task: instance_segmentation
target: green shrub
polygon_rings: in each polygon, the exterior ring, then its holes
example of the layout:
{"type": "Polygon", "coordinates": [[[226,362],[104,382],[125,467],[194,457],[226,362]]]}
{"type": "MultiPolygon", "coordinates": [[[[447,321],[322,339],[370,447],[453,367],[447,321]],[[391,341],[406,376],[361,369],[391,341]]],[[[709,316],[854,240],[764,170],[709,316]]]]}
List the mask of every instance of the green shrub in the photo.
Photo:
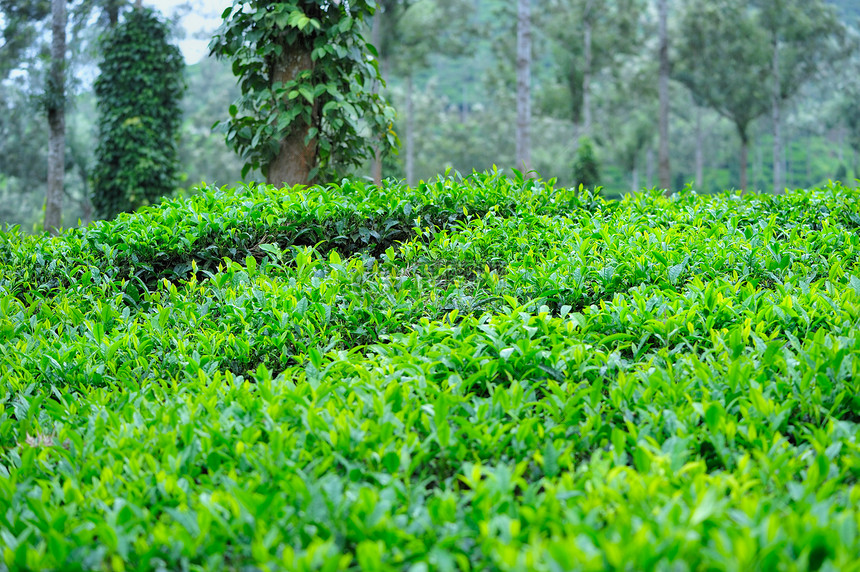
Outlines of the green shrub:
{"type": "Polygon", "coordinates": [[[338,186],[287,189],[259,186],[212,189],[52,238],[0,235],[0,569],[393,569],[594,570],[617,569],[851,569],[859,552],[860,400],[860,190],[838,186],[777,196],[631,194],[617,203],[531,179],[511,179],[493,173],[382,189],[347,181],[338,186]]]}

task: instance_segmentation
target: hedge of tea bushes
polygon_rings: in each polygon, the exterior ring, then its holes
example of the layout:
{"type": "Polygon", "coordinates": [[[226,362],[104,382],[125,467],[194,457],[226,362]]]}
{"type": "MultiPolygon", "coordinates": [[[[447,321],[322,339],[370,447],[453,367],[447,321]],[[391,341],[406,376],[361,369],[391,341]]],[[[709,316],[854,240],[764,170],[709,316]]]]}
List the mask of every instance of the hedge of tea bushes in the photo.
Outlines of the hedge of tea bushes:
{"type": "Polygon", "coordinates": [[[4,235],[0,249],[0,569],[526,570],[687,569],[852,570],[859,552],[860,290],[858,191],[837,186],[774,197],[632,195],[618,203],[533,180],[510,180],[492,172],[460,181],[441,179],[414,190],[395,186],[380,191],[354,183],[314,189],[216,188],[54,239],[4,235]]]}

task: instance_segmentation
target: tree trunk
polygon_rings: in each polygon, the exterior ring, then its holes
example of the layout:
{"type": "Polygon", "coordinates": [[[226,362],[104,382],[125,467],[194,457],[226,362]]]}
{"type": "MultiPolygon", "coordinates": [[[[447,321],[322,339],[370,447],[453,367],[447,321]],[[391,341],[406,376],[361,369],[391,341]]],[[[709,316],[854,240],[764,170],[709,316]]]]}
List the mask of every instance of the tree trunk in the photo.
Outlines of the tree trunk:
{"type": "Polygon", "coordinates": [[[752,163],[753,169],[752,184],[754,189],[758,190],[765,188],[762,183],[763,177],[763,154],[760,145],[753,143],[754,151],[754,158],[752,163]]]}
{"type": "Polygon", "coordinates": [[[659,171],[660,185],[668,197],[671,193],[671,177],[669,147],[669,78],[670,71],[668,49],[668,34],[667,30],[668,8],[667,0],[658,0],[659,24],[659,78],[658,82],[659,102],[659,171]]]}
{"type": "Polygon", "coordinates": [[[411,74],[407,75],[406,97],[406,140],[405,144],[406,148],[406,165],[405,165],[407,185],[411,186],[415,184],[414,167],[414,157],[415,153],[414,140],[414,127],[413,78],[411,74]]]}
{"type": "Polygon", "coordinates": [[[639,181],[639,172],[638,157],[634,156],[633,162],[632,175],[632,180],[631,191],[635,193],[640,190],[639,181]]]}
{"type": "Polygon", "coordinates": [[[531,171],[530,144],[531,104],[530,99],[531,38],[530,0],[518,0],[517,35],[517,129],[516,138],[516,167],[526,172],[531,171]]]}
{"type": "Polygon", "coordinates": [[[777,36],[774,34],[772,41],[772,64],[773,84],[771,97],[772,109],[773,135],[773,194],[784,194],[785,186],[785,181],[782,169],[782,151],[781,128],[780,106],[781,100],[781,82],[779,62],[779,44],[777,36]]]}
{"type": "Polygon", "coordinates": [[[467,78],[461,85],[461,92],[460,115],[460,123],[465,124],[467,120],[468,116],[468,112],[467,83],[470,78],[467,78]]]}
{"type": "Polygon", "coordinates": [[[836,128],[835,132],[836,140],[838,147],[837,156],[840,164],[843,165],[845,164],[845,150],[844,152],[845,138],[844,127],[841,125],[836,128]]]}
{"type": "Polygon", "coordinates": [[[653,150],[650,146],[646,151],[646,185],[649,190],[653,188],[654,168],[654,154],[653,150]]]}
{"type": "MultiPolygon", "coordinates": [[[[590,92],[592,57],[592,26],[590,18],[590,14],[586,14],[584,21],[584,51],[582,96],[583,100],[582,119],[583,124],[582,135],[591,136],[591,124],[592,120],[591,111],[591,97],[590,92]]],[[[587,11],[590,11],[591,2],[589,2],[587,11]]]]}
{"type": "Polygon", "coordinates": [[[115,27],[118,23],[120,8],[120,0],[108,0],[104,5],[104,10],[108,18],[108,25],[111,29],[115,27]]]}
{"type": "Polygon", "coordinates": [[[695,110],[696,117],[695,138],[695,173],[697,190],[702,191],[704,182],[704,158],[703,143],[702,120],[702,108],[696,105],[695,110]]]}
{"type": "Polygon", "coordinates": [[[845,164],[845,155],[844,151],[845,139],[845,132],[844,127],[840,125],[837,130],[838,151],[838,155],[839,163],[843,165],[845,164]]]}
{"type": "MultiPolygon", "coordinates": [[[[374,183],[377,187],[381,187],[382,181],[382,154],[378,143],[374,147],[374,155],[372,167],[372,175],[374,183]]],[[[381,48],[381,12],[379,8],[373,17],[372,26],[372,42],[378,53],[381,48]]],[[[378,95],[380,86],[378,81],[373,81],[373,93],[378,95]]]]}
{"type": "Polygon", "coordinates": [[[748,164],[748,154],[749,138],[745,128],[738,127],[739,135],[741,139],[740,160],[740,185],[742,196],[746,192],[748,185],[747,174],[748,164]]]}
{"type": "Polygon", "coordinates": [[[52,0],[52,34],[50,76],[47,88],[49,135],[48,166],[48,178],[44,227],[54,235],[58,234],[61,223],[65,164],[65,81],[66,21],[65,0],[52,0]]]}
{"type": "MultiPolygon", "coordinates": [[[[299,116],[294,121],[287,136],[280,143],[279,152],[269,165],[266,175],[267,183],[279,186],[307,185],[311,183],[310,176],[312,169],[316,166],[317,142],[315,138],[306,142],[311,126],[299,116]]],[[[312,68],[311,50],[305,46],[294,46],[276,63],[272,72],[272,84],[294,81],[300,72],[312,68]]],[[[311,118],[312,123],[316,123],[316,105],[311,118]]]]}
{"type": "Polygon", "coordinates": [[[851,157],[852,165],[854,173],[854,179],[860,179],[860,160],[860,156],[857,152],[852,146],[851,153],[851,157]]]}

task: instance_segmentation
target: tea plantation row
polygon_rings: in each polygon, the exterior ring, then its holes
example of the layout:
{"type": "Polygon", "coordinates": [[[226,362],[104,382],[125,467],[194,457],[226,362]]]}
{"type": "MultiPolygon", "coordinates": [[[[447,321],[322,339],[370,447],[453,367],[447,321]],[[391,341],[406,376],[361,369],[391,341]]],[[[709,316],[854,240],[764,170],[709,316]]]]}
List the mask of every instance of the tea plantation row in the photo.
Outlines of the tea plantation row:
{"type": "Polygon", "coordinates": [[[860,570],[860,191],[839,186],[776,197],[637,194],[616,203],[535,180],[511,179],[492,173],[381,190],[360,184],[280,190],[264,186],[212,189],[52,239],[0,233],[0,570],[860,570]]]}

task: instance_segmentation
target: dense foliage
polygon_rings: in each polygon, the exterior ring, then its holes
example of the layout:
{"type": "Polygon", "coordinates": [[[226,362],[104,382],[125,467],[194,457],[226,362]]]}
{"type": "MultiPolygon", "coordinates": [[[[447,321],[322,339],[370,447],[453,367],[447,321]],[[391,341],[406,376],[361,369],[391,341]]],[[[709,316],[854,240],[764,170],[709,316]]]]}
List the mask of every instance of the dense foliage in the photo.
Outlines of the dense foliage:
{"type": "Polygon", "coordinates": [[[330,2],[322,0],[291,0],[274,3],[260,0],[245,0],[236,2],[222,13],[223,22],[210,44],[213,55],[232,61],[233,74],[238,77],[242,95],[229,110],[230,119],[225,122],[226,140],[246,161],[242,177],[251,169],[259,169],[266,176],[284,140],[296,132],[307,133],[303,143],[316,145],[315,162],[310,172],[311,181],[320,173],[330,174],[339,168],[359,166],[371,157],[373,138],[384,152],[396,143],[396,136],[392,128],[394,112],[372,88],[373,83],[381,80],[377,63],[363,38],[362,21],[373,12],[376,5],[373,1],[330,2]],[[305,62],[302,56],[305,51],[310,56],[305,62]]]}
{"type": "Polygon", "coordinates": [[[97,216],[107,219],[152,203],[176,189],[178,136],[182,118],[179,106],[184,88],[183,72],[184,62],[179,49],[168,42],[169,28],[151,9],[140,8],[127,13],[124,22],[107,33],[102,43],[103,57],[95,87],[99,117],[99,137],[95,155],[96,164],[93,170],[93,203],[97,216]]]}
{"type": "Polygon", "coordinates": [[[860,214],[860,190],[835,187],[777,197],[634,194],[617,203],[534,180],[488,174],[379,191],[359,184],[278,190],[267,186],[209,189],[186,201],[174,200],[55,238],[0,234],[0,569],[198,569],[202,568],[518,570],[693,569],[848,570],[860,549],[860,401],[860,214]]]}

